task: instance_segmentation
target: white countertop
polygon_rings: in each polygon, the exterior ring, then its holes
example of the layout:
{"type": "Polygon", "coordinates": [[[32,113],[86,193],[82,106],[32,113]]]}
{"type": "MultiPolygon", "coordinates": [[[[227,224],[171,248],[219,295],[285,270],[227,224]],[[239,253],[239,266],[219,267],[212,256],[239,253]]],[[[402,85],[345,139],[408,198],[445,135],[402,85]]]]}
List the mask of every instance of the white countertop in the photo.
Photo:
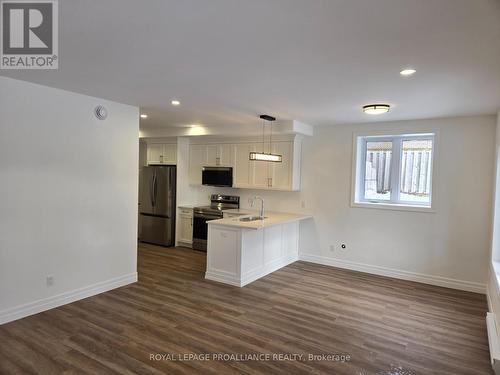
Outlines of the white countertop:
{"type": "Polygon", "coordinates": [[[225,213],[233,214],[246,215],[252,215],[257,214],[258,216],[259,211],[255,209],[244,209],[238,208],[240,209],[223,209],[222,212],[225,213]]]}
{"type": "MultiPolygon", "coordinates": [[[[235,214],[248,215],[258,214],[259,210],[247,209],[223,209],[222,212],[233,213],[235,214]]],[[[210,206],[210,203],[200,203],[196,204],[181,204],[176,207],[181,208],[193,209],[194,207],[210,206]]]]}
{"type": "Polygon", "coordinates": [[[208,226],[215,225],[238,227],[244,229],[252,229],[256,230],[275,225],[285,224],[286,223],[308,219],[313,217],[311,215],[279,212],[265,212],[265,220],[258,220],[247,222],[238,220],[244,216],[255,215],[256,211],[246,210],[242,210],[229,210],[225,212],[233,211],[235,213],[239,211],[247,213],[243,216],[207,221],[208,226]]]}

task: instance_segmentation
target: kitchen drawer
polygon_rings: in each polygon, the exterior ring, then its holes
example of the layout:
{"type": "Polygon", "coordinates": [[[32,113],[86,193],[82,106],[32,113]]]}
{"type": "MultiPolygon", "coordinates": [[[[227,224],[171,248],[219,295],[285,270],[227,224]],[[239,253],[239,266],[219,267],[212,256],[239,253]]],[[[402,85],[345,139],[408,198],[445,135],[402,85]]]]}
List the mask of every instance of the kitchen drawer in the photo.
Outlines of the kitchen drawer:
{"type": "Polygon", "coordinates": [[[193,216],[193,209],[191,208],[185,208],[179,207],[178,210],[179,214],[186,216],[193,216]]]}

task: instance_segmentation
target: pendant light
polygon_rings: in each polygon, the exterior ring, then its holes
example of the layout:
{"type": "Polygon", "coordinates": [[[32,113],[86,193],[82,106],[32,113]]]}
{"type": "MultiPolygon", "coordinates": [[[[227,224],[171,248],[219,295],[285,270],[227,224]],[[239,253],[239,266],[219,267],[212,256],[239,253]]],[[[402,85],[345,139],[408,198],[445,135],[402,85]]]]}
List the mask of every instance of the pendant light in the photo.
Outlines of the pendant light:
{"type": "Polygon", "coordinates": [[[268,115],[260,115],[260,117],[263,121],[263,131],[262,152],[250,152],[249,156],[249,160],[256,161],[281,162],[282,162],[282,155],[276,154],[271,153],[272,149],[272,122],[276,120],[276,118],[268,115]],[[265,121],[269,121],[270,123],[269,151],[269,153],[265,153],[265,121]]]}

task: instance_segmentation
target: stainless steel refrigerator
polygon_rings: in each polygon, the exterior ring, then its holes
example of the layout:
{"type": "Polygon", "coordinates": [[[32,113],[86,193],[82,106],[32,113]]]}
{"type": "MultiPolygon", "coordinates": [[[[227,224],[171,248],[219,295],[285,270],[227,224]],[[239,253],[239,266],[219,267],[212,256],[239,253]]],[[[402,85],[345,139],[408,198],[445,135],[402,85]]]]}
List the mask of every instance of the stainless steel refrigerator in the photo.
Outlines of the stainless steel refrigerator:
{"type": "Polygon", "coordinates": [[[142,167],[139,182],[139,241],[146,242],[166,246],[174,246],[175,242],[176,176],[176,166],[159,165],[142,167]]]}

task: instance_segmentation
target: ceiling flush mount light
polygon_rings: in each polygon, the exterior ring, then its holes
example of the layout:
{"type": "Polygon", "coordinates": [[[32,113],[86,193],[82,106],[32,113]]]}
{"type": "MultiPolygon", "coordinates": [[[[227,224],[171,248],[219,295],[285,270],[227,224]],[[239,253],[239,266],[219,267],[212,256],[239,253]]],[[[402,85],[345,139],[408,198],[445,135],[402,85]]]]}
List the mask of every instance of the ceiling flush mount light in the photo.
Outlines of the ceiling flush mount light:
{"type": "Polygon", "coordinates": [[[262,152],[249,152],[249,160],[256,161],[281,162],[282,162],[282,155],[276,154],[271,153],[272,149],[272,122],[276,120],[276,118],[268,115],[260,115],[260,117],[263,121],[263,129],[262,148],[262,152]],[[270,125],[269,150],[268,154],[265,152],[265,121],[270,121],[270,125]]]}
{"type": "Polygon", "coordinates": [[[400,71],[400,75],[403,76],[408,77],[406,76],[411,76],[416,73],[416,70],[411,68],[407,68],[400,71]]]}
{"type": "Polygon", "coordinates": [[[146,114],[141,114],[140,117],[144,119],[145,119],[149,116],[146,114]]]}
{"type": "Polygon", "coordinates": [[[389,112],[390,109],[390,105],[386,104],[369,104],[371,105],[366,105],[362,107],[363,112],[367,114],[374,115],[378,115],[383,114],[389,112]]]}
{"type": "Polygon", "coordinates": [[[180,105],[180,101],[178,100],[172,100],[171,103],[173,106],[178,106],[180,105]]]}

